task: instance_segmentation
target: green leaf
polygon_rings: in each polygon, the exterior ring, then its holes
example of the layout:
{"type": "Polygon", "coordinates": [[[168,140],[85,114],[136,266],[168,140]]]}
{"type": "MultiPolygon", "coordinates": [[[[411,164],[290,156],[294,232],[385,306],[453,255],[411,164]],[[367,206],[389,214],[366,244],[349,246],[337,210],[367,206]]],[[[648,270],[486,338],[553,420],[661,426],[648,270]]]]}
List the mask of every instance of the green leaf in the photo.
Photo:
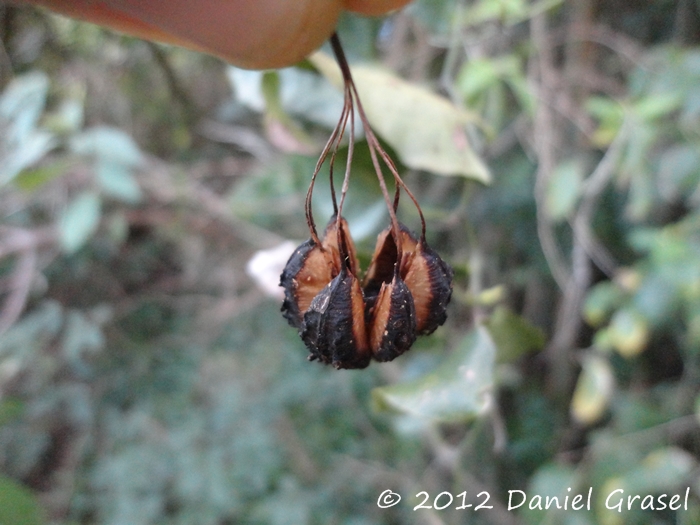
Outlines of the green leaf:
{"type": "Polygon", "coordinates": [[[583,311],[583,316],[587,323],[594,327],[598,327],[603,324],[615,308],[619,306],[624,297],[624,295],[618,286],[609,281],[604,281],[596,285],[589,291],[585,300],[583,311]]]}
{"type": "Polygon", "coordinates": [[[24,410],[24,402],[17,398],[7,398],[0,401],[0,426],[4,425],[4,424],[17,418],[24,410]]]}
{"type": "Polygon", "coordinates": [[[46,523],[38,501],[35,495],[25,487],[6,476],[0,475],[0,525],[40,525],[46,523]]]}
{"type": "Polygon", "coordinates": [[[561,164],[556,167],[549,182],[546,198],[547,208],[551,216],[555,220],[562,220],[570,216],[573,212],[581,192],[581,187],[583,179],[583,168],[580,162],[574,161],[569,161],[561,164]]]}
{"type": "Polygon", "coordinates": [[[69,163],[62,161],[52,161],[51,163],[24,170],[15,178],[13,183],[15,187],[25,191],[30,192],[35,190],[65,173],[69,163]]]}
{"type": "Polygon", "coordinates": [[[510,362],[527,353],[540,350],[545,344],[545,336],[541,329],[533,325],[524,318],[499,305],[495,310],[486,324],[493,340],[498,350],[498,362],[510,362]]]}
{"type": "Polygon", "coordinates": [[[372,395],[374,406],[380,410],[394,411],[423,419],[446,422],[453,422],[469,420],[477,417],[488,409],[492,402],[493,375],[496,347],[486,328],[480,327],[467,335],[457,349],[439,366],[433,371],[415,380],[374,389],[372,395]]]}
{"type": "Polygon", "coordinates": [[[456,87],[459,89],[466,100],[470,100],[474,97],[480,94],[494,83],[499,80],[500,77],[496,69],[494,61],[490,59],[477,59],[466,62],[459,74],[456,81],[456,87]]]}
{"type": "Polygon", "coordinates": [[[584,425],[593,424],[603,416],[612,398],[615,382],[611,366],[608,360],[598,355],[588,355],[583,358],[582,369],[577,382],[571,404],[571,413],[574,418],[584,425]]]}
{"type": "Polygon", "coordinates": [[[130,167],[110,160],[104,160],[100,159],[97,163],[96,170],[97,179],[104,194],[129,204],[136,204],[141,200],[142,194],[139,186],[134,176],[130,167]]]}
{"type": "Polygon", "coordinates": [[[633,111],[643,120],[647,122],[653,121],[666,115],[674,111],[679,108],[683,98],[677,93],[656,93],[643,98],[633,106],[633,111]]]}
{"type": "Polygon", "coordinates": [[[32,72],[14,78],[8,85],[0,96],[0,120],[6,127],[3,131],[3,139],[8,142],[21,143],[34,131],[44,108],[49,85],[48,77],[43,72],[32,72]]]}
{"type": "Polygon", "coordinates": [[[621,123],[623,119],[624,115],[623,107],[618,101],[604,97],[594,96],[587,99],[585,107],[589,114],[601,121],[613,121],[621,123]]]}
{"type": "Polygon", "coordinates": [[[591,97],[586,102],[586,110],[594,117],[600,121],[599,126],[594,133],[593,139],[594,144],[598,146],[607,146],[612,142],[619,132],[624,120],[624,108],[619,102],[603,97],[591,97]]]}
{"type": "Polygon", "coordinates": [[[608,328],[610,340],[615,349],[624,357],[632,357],[637,355],[643,351],[647,344],[649,337],[649,327],[647,321],[638,313],[634,310],[627,308],[617,310],[613,316],[609,327],[608,328]]]}
{"type": "Polygon", "coordinates": [[[263,72],[261,80],[261,90],[266,106],[267,111],[277,117],[285,114],[280,99],[280,82],[279,73],[275,70],[263,72]]]}
{"type": "MultiPolygon", "coordinates": [[[[487,184],[491,178],[485,165],[471,149],[464,125],[477,121],[476,117],[442,97],[426,89],[410,83],[381,68],[365,65],[352,68],[353,77],[364,109],[373,128],[396,152],[403,163],[410,168],[429,171],[441,175],[461,175],[487,184]]],[[[341,74],[334,60],[326,54],[318,52],[309,58],[322,74],[339,87],[342,83],[341,74]]]]}
{"type": "Polygon", "coordinates": [[[19,142],[10,145],[9,150],[5,155],[0,164],[0,186],[4,185],[11,181],[23,170],[40,160],[47,153],[56,146],[55,138],[50,133],[42,131],[34,131],[19,142]]]}
{"type": "Polygon", "coordinates": [[[314,153],[314,142],[311,138],[291,117],[284,108],[281,93],[280,76],[277,71],[267,71],[262,74],[261,85],[261,90],[266,105],[265,122],[268,139],[277,147],[283,151],[306,154],[314,153]]]}
{"type": "Polygon", "coordinates": [[[530,2],[523,0],[482,0],[471,3],[470,7],[464,9],[461,19],[463,27],[473,27],[494,22],[502,25],[511,26],[525,21],[544,11],[548,11],[561,4],[564,0],[542,0],[530,2]]]}
{"type": "Polygon", "coordinates": [[[0,187],[12,181],[21,171],[30,166],[40,159],[55,146],[54,136],[46,131],[35,129],[43,111],[49,86],[48,77],[42,73],[32,72],[15,78],[6,88],[0,96],[0,187]]]}
{"type": "Polygon", "coordinates": [[[73,253],[83,246],[88,239],[93,235],[99,224],[101,213],[101,204],[99,196],[95,192],[85,191],[77,196],[68,206],[64,211],[59,221],[59,233],[61,246],[66,253],[73,253]]]}
{"type": "Polygon", "coordinates": [[[81,155],[91,156],[101,161],[106,161],[128,167],[135,167],[142,163],[143,159],[140,150],[132,138],[122,130],[104,126],[98,126],[86,130],[71,139],[70,146],[73,151],[81,155]]]}
{"type": "Polygon", "coordinates": [[[528,114],[533,114],[535,106],[535,100],[527,84],[519,58],[514,55],[505,55],[501,57],[485,59],[476,59],[466,62],[459,74],[455,84],[468,102],[474,102],[476,97],[484,95],[490,90],[492,94],[501,82],[509,87],[518,101],[528,114]]]}
{"type": "Polygon", "coordinates": [[[514,74],[507,79],[507,82],[522,108],[530,116],[534,115],[536,107],[536,99],[528,85],[525,76],[522,74],[514,74]]]}
{"type": "Polygon", "coordinates": [[[491,21],[496,21],[508,23],[512,20],[521,20],[527,16],[528,6],[524,0],[492,0],[490,1],[478,2],[466,13],[469,21],[473,24],[491,21]]]}

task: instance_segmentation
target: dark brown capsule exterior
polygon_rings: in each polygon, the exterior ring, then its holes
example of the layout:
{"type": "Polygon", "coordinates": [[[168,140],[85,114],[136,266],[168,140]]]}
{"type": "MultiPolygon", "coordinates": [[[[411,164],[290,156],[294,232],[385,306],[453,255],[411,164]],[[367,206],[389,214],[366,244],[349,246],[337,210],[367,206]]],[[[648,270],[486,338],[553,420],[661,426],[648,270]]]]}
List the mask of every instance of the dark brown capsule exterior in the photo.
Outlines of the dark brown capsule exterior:
{"type": "Polygon", "coordinates": [[[303,316],[308,309],[314,297],[341,271],[342,263],[338,241],[339,237],[338,224],[340,228],[340,237],[343,241],[346,262],[352,272],[356,274],[358,265],[354,245],[349,234],[349,226],[343,217],[339,222],[333,216],[326,227],[320,246],[312,239],[307,240],[298,247],[290,257],[280,277],[280,285],[285,289],[285,296],[282,308],[283,315],[291,325],[299,330],[303,328],[303,316]]]}
{"type": "Polygon", "coordinates": [[[371,356],[368,345],[364,312],[364,300],[358,279],[344,267],[339,274],[314,298],[304,316],[301,337],[310,352],[309,360],[317,360],[335,367],[349,369],[365,368],[369,363],[371,356]]]}
{"type": "Polygon", "coordinates": [[[415,312],[412,294],[404,281],[397,274],[390,283],[383,283],[371,312],[371,325],[369,337],[370,348],[375,359],[381,362],[391,361],[410,349],[416,338],[415,312]]]}
{"type": "Polygon", "coordinates": [[[298,247],[290,257],[280,277],[280,285],[284,288],[285,296],[282,308],[283,315],[291,325],[301,331],[303,322],[303,315],[308,309],[314,297],[330,282],[334,275],[334,263],[328,251],[315,243],[313,239],[309,239],[298,247]]]}
{"type": "Polygon", "coordinates": [[[447,315],[446,309],[451,297],[453,272],[450,266],[441,259],[422,239],[418,244],[407,265],[403,274],[404,280],[413,297],[415,310],[416,324],[416,331],[418,335],[425,335],[430,334],[446,321],[447,315]]]}

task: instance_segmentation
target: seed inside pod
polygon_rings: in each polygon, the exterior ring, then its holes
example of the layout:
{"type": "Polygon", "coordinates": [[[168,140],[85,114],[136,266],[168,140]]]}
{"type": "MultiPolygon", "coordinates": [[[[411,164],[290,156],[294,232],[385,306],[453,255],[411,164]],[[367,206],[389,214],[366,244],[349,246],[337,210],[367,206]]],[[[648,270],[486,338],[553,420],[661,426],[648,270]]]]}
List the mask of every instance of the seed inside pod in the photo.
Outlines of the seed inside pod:
{"type": "Polygon", "coordinates": [[[368,345],[364,313],[364,302],[361,288],[358,279],[344,267],[339,274],[314,298],[304,316],[301,337],[310,351],[309,360],[317,359],[326,364],[331,364],[336,368],[345,368],[349,369],[364,368],[368,365],[371,356],[368,345]]]}
{"type": "Polygon", "coordinates": [[[444,323],[447,317],[446,308],[451,298],[453,270],[421,239],[417,246],[404,277],[405,282],[413,297],[415,310],[416,324],[416,330],[419,335],[429,334],[433,332],[444,323]]]}
{"type": "Polygon", "coordinates": [[[392,360],[410,349],[416,338],[414,302],[410,291],[400,276],[396,275],[390,283],[383,283],[371,313],[370,346],[375,359],[383,362],[392,360]]]}

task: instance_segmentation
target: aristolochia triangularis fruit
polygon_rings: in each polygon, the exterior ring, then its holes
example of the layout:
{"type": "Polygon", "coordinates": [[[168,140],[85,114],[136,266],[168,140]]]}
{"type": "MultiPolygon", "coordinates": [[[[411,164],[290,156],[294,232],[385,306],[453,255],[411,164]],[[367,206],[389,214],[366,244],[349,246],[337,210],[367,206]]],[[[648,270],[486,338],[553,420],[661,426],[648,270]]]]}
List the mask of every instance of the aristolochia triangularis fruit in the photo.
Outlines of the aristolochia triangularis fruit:
{"type": "Polygon", "coordinates": [[[380,362],[391,361],[411,348],[417,336],[431,333],[446,321],[446,308],[452,292],[452,269],[427,245],[425,220],[417,200],[406,186],[369,126],[338,39],[334,34],[331,42],[343,74],[345,101],[339,122],[319,158],[307,192],[305,210],[311,238],[299,246],[291,256],[281,276],[280,285],[284,287],[283,315],[299,332],[310,353],[309,358],[339,368],[365,368],[372,358],[380,362]],[[354,140],[354,113],[356,104],[363,125],[371,157],[390,217],[390,225],[378,235],[376,247],[362,286],[359,279],[360,270],[348,224],[341,215],[348,187],[354,140]],[[311,206],[314,185],[321,166],[330,153],[330,188],[334,212],[320,240],[317,233],[311,206]],[[396,212],[402,190],[406,193],[416,206],[421,219],[422,231],[419,239],[397,220],[396,212]],[[348,123],[350,127],[347,165],[338,204],[333,183],[333,164],[348,123]],[[380,158],[392,173],[396,186],[394,200],[390,198],[379,162],[380,158]]]}

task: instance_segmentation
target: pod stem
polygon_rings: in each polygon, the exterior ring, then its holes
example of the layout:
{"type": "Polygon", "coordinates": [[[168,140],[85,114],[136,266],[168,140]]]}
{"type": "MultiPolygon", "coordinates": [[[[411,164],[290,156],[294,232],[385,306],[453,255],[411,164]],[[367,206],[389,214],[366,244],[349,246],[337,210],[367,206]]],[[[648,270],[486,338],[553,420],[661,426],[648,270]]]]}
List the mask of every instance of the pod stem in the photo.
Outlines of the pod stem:
{"type": "MultiPolygon", "coordinates": [[[[348,178],[349,167],[352,157],[352,149],[354,129],[354,109],[351,95],[348,90],[345,90],[345,94],[343,107],[339,121],[330,136],[320,155],[314,170],[307,193],[305,201],[305,213],[312,240],[323,249],[322,243],[319,239],[313,215],[312,204],[313,191],[318,173],[330,152],[331,156],[329,161],[330,187],[334,213],[339,219],[342,206],[343,197],[341,200],[340,208],[337,202],[334,184],[334,176],[333,168],[335,161],[347,124],[348,119],[351,118],[351,133],[350,146],[348,154],[348,165],[345,178],[348,178]]],[[[347,186],[347,182],[344,181],[343,189],[347,186]]]]}
{"type": "MultiPolygon", "coordinates": [[[[357,106],[358,113],[364,129],[372,161],[385,202],[390,216],[392,227],[392,235],[397,246],[398,253],[402,255],[402,242],[398,220],[396,214],[399,202],[400,190],[403,189],[415,205],[421,219],[421,239],[425,241],[426,224],[422,210],[416,198],[401,178],[393,161],[382,147],[372,129],[363,107],[344,52],[336,32],[330,37],[330,42],[343,77],[345,94],[350,93],[351,99],[357,106]],[[393,202],[390,198],[381,167],[380,158],[391,173],[395,181],[396,189],[393,202]]],[[[350,136],[350,144],[352,145],[355,136],[350,136]]]]}
{"type": "MultiPolygon", "coordinates": [[[[354,150],[355,126],[355,105],[363,126],[372,162],[391,221],[392,235],[397,248],[397,266],[400,264],[403,252],[401,231],[396,213],[398,208],[401,190],[405,191],[416,207],[421,221],[421,240],[425,242],[426,224],[422,210],[416,198],[401,178],[393,161],[383,148],[372,129],[363,107],[345,54],[337,34],[336,32],[329,39],[343,78],[344,96],[343,108],[338,122],[322,151],[315,167],[305,199],[305,213],[312,240],[323,249],[313,217],[312,200],[316,179],[323,164],[329,156],[330,188],[338,236],[338,245],[342,252],[346,242],[341,237],[341,229],[340,224],[343,207],[349,186],[351,166],[354,150]],[[339,203],[336,199],[333,168],[339,148],[348,125],[350,121],[350,128],[347,159],[339,203]],[[388,168],[394,179],[396,185],[393,201],[389,194],[382,170],[382,163],[388,168]]],[[[341,254],[343,260],[346,254],[341,254]]]]}

